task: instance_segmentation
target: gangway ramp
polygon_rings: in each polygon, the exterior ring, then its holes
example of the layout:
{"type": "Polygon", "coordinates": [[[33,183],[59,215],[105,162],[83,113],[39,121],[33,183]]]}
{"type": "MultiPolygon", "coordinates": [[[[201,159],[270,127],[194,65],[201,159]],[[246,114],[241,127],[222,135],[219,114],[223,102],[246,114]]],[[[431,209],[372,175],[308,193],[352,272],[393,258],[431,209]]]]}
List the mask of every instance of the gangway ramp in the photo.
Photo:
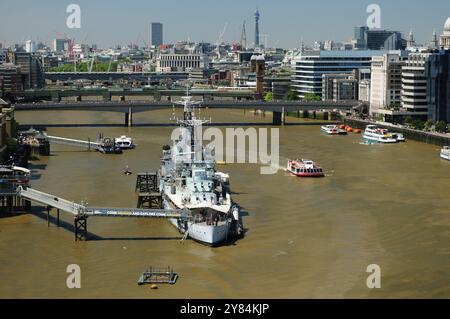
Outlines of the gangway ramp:
{"type": "Polygon", "coordinates": [[[17,195],[23,198],[46,206],[53,207],[62,211],[70,213],[76,216],[82,214],[86,211],[86,207],[77,203],[66,200],[56,196],[38,191],[34,189],[28,188],[25,189],[20,186],[17,190],[17,195]]]}
{"type": "Polygon", "coordinates": [[[47,218],[49,222],[50,208],[52,207],[58,209],[58,215],[57,219],[59,227],[59,211],[67,212],[74,216],[75,232],[75,240],[87,240],[87,221],[88,217],[105,217],[128,218],[151,218],[188,220],[192,218],[192,214],[188,209],[184,210],[154,209],[118,208],[94,207],[90,207],[82,204],[78,204],[56,196],[33,189],[19,186],[15,194],[23,199],[47,206],[47,218]]]}
{"type": "Polygon", "coordinates": [[[60,137],[52,136],[47,136],[48,139],[51,144],[55,144],[62,145],[84,148],[89,150],[93,149],[94,150],[98,150],[101,146],[101,144],[99,143],[88,141],[72,139],[60,137]]]}

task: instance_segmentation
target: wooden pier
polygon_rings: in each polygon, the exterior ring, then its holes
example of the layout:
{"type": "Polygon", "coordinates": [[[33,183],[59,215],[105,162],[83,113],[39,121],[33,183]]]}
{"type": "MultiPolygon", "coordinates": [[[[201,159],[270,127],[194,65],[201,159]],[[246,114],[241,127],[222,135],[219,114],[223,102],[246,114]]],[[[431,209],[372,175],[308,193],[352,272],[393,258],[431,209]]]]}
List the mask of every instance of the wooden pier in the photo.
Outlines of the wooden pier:
{"type": "Polygon", "coordinates": [[[135,190],[138,195],[138,201],[137,208],[160,209],[162,208],[162,196],[159,190],[159,186],[158,173],[139,173],[137,177],[136,186],[135,190]]]}

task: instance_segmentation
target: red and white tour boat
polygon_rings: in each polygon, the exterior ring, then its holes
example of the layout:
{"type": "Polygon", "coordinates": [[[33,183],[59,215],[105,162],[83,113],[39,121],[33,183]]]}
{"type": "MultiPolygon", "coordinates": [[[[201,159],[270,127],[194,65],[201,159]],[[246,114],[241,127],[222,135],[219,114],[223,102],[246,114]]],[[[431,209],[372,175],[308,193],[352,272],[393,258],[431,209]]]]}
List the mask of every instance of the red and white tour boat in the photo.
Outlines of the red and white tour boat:
{"type": "Polygon", "coordinates": [[[301,177],[325,177],[324,171],[323,170],[320,166],[316,165],[313,161],[309,160],[301,159],[303,160],[296,159],[298,160],[289,160],[288,163],[287,167],[287,171],[296,176],[301,177]]]}

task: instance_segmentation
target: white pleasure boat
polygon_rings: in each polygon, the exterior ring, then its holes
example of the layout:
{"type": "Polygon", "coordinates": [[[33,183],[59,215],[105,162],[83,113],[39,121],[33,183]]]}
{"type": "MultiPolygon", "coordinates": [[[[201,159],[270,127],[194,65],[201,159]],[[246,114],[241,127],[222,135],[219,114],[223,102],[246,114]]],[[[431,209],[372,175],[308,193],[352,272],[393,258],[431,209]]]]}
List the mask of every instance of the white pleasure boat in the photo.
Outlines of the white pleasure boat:
{"type": "Polygon", "coordinates": [[[369,142],[378,143],[383,143],[387,144],[391,143],[397,143],[400,141],[390,133],[389,133],[387,129],[378,128],[376,125],[368,125],[365,130],[363,136],[364,139],[369,142]]]}
{"type": "Polygon", "coordinates": [[[443,159],[450,161],[450,147],[448,146],[444,146],[441,150],[440,158],[441,157],[443,159]]]}

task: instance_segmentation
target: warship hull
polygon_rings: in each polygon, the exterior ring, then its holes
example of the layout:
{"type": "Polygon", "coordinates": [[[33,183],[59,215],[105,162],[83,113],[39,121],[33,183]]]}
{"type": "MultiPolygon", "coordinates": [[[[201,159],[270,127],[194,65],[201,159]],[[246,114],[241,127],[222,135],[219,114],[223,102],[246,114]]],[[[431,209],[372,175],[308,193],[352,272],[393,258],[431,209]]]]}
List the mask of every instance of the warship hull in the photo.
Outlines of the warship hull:
{"type": "MultiPolygon", "coordinates": [[[[178,219],[169,219],[170,223],[175,227],[176,227],[181,234],[186,235],[187,230],[188,232],[187,237],[201,244],[206,245],[211,247],[215,247],[220,246],[227,242],[230,231],[230,224],[226,222],[219,222],[218,225],[209,225],[205,222],[201,223],[195,223],[191,221],[186,221],[184,222],[178,219]]],[[[165,201],[165,209],[180,209],[180,207],[176,207],[165,201]]]]}

